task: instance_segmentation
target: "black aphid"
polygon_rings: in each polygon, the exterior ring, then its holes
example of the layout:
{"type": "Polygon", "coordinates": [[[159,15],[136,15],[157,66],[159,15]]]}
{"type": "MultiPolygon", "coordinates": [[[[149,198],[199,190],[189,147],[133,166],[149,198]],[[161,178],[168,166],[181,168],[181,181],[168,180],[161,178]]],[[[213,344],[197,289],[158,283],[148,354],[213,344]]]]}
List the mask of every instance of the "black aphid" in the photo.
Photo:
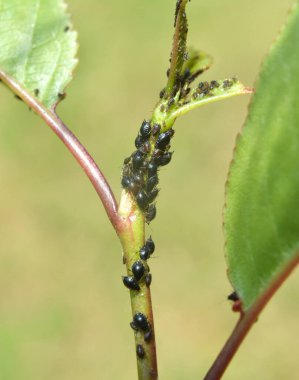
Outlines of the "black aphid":
{"type": "Polygon", "coordinates": [[[134,195],[136,195],[138,192],[140,188],[140,184],[135,181],[131,179],[128,187],[129,191],[134,195]]]}
{"type": "Polygon", "coordinates": [[[148,192],[148,197],[149,203],[152,203],[156,198],[159,192],[159,189],[156,189],[152,190],[149,194],[148,192]]]}
{"type": "Polygon", "coordinates": [[[156,158],[156,161],[159,166],[164,166],[170,163],[170,162],[172,158],[172,154],[174,153],[170,152],[167,152],[160,156],[161,157],[156,158]]]}
{"type": "Polygon", "coordinates": [[[145,244],[140,250],[139,253],[141,259],[145,261],[150,257],[150,254],[148,249],[145,244]]]}
{"type": "Polygon", "coordinates": [[[130,186],[131,180],[129,177],[125,176],[123,176],[122,179],[121,184],[124,189],[128,188],[130,186]]]}
{"type": "Polygon", "coordinates": [[[160,99],[162,99],[164,97],[166,90],[164,87],[160,92],[159,95],[160,99]]]}
{"type": "Polygon", "coordinates": [[[124,276],[123,278],[123,282],[126,287],[131,290],[140,290],[140,288],[135,278],[130,276],[124,276]]]}
{"type": "Polygon", "coordinates": [[[150,286],[152,281],[152,277],[151,273],[148,273],[145,277],[145,282],[146,286],[150,287],[148,286],[150,286]]]}
{"type": "Polygon", "coordinates": [[[40,91],[37,87],[35,90],[34,88],[34,93],[37,98],[38,96],[40,92],[40,91]]]}
{"type": "Polygon", "coordinates": [[[156,216],[156,206],[154,205],[150,205],[147,211],[146,210],[145,220],[146,218],[146,223],[149,224],[156,216]]]}
{"type": "Polygon", "coordinates": [[[139,329],[143,331],[147,331],[150,330],[150,325],[146,317],[143,313],[139,312],[138,312],[134,315],[133,320],[133,324],[139,329]]]}
{"type": "Polygon", "coordinates": [[[154,253],[153,252],[155,251],[155,245],[154,241],[153,241],[151,236],[150,236],[145,243],[145,246],[150,255],[154,253]]]}
{"type": "Polygon", "coordinates": [[[148,172],[148,176],[149,178],[155,176],[157,174],[158,168],[157,164],[153,161],[150,161],[148,165],[147,172],[148,172]]]}
{"type": "Polygon", "coordinates": [[[142,172],[136,172],[135,174],[134,172],[133,179],[134,181],[142,186],[144,185],[144,181],[142,172]]]}
{"type": "Polygon", "coordinates": [[[140,128],[140,134],[143,138],[147,138],[150,135],[151,131],[151,126],[149,122],[144,120],[140,128]]]}
{"type": "Polygon", "coordinates": [[[170,107],[174,104],[175,100],[174,98],[170,98],[170,99],[167,104],[168,106],[169,107],[170,107]]]}
{"type": "Polygon", "coordinates": [[[141,210],[146,210],[148,206],[149,203],[147,194],[142,190],[141,190],[137,193],[136,197],[136,201],[141,210]]]}
{"type": "Polygon", "coordinates": [[[167,146],[170,142],[171,137],[168,132],[164,132],[159,135],[155,144],[156,149],[165,150],[167,146]]]}
{"type": "Polygon", "coordinates": [[[145,272],[145,268],[142,262],[138,260],[132,266],[132,272],[136,280],[139,281],[143,276],[145,272]]]}
{"type": "Polygon", "coordinates": [[[139,150],[138,150],[134,152],[132,156],[132,161],[133,169],[136,170],[140,168],[143,164],[144,157],[144,153],[143,153],[139,150]]]}
{"type": "Polygon", "coordinates": [[[139,148],[140,151],[145,154],[145,153],[149,153],[151,149],[151,146],[149,141],[145,141],[139,148]]]}
{"type": "Polygon", "coordinates": [[[160,132],[161,128],[162,127],[158,124],[154,124],[152,130],[152,135],[155,135],[160,132]]]}
{"type": "Polygon", "coordinates": [[[229,295],[228,295],[227,299],[235,302],[239,300],[239,297],[236,291],[233,292],[229,295]]]}
{"type": "Polygon", "coordinates": [[[138,344],[136,347],[136,352],[138,357],[141,359],[145,357],[145,353],[144,349],[142,345],[138,344]]]}
{"type": "Polygon", "coordinates": [[[220,86],[218,82],[216,80],[212,80],[210,83],[210,89],[212,89],[216,88],[220,86]]]}
{"type": "Polygon", "coordinates": [[[158,184],[159,180],[157,175],[150,177],[147,181],[145,188],[148,193],[152,191],[157,184],[158,184]]]}

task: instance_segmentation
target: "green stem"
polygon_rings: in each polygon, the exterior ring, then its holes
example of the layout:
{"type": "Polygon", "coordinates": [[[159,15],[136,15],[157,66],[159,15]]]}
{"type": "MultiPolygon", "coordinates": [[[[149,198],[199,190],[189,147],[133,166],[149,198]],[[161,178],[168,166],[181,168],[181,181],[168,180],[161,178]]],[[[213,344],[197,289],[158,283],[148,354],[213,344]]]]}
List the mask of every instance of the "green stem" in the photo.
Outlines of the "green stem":
{"type": "MultiPolygon", "coordinates": [[[[154,326],[150,287],[146,286],[144,281],[139,281],[140,291],[130,290],[132,317],[139,312],[145,315],[151,327],[152,337],[148,342],[144,342],[144,333],[140,331],[134,331],[135,339],[135,352],[138,344],[143,347],[145,354],[141,359],[136,353],[138,373],[138,380],[155,380],[158,378],[154,326]]],[[[123,260],[126,265],[128,275],[132,275],[131,269],[133,264],[140,259],[139,254],[140,248],[144,245],[145,239],[145,223],[144,214],[137,208],[135,203],[129,193],[123,191],[119,208],[119,215],[123,218],[124,222],[121,228],[118,232],[123,249],[123,260]]]]}

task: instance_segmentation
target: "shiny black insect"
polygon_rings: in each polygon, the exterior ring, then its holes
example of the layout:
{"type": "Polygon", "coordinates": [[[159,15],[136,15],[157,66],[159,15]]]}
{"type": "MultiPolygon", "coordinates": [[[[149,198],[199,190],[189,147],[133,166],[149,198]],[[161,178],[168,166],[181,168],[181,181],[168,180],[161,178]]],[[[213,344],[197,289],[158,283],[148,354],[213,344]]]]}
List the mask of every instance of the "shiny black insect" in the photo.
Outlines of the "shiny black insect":
{"type": "Polygon", "coordinates": [[[132,272],[136,280],[139,281],[143,276],[145,272],[145,268],[142,262],[138,260],[132,266],[132,272]]]}
{"type": "Polygon", "coordinates": [[[147,172],[148,172],[148,176],[149,178],[156,175],[158,170],[158,166],[157,165],[154,161],[150,161],[148,165],[147,172]]]}
{"type": "Polygon", "coordinates": [[[145,217],[147,225],[148,224],[156,217],[156,206],[154,205],[150,205],[146,212],[145,217]]]}
{"type": "MultiPolygon", "coordinates": [[[[150,325],[146,317],[143,313],[139,312],[138,312],[134,315],[132,324],[139,330],[146,331],[150,330],[150,325]]],[[[132,328],[132,325],[131,326],[132,328]]]]}
{"type": "Polygon", "coordinates": [[[133,178],[134,182],[135,182],[139,185],[143,187],[144,185],[144,180],[142,171],[138,172],[135,172],[133,176],[133,178]]]}
{"type": "Polygon", "coordinates": [[[151,132],[151,126],[149,122],[144,120],[140,128],[140,135],[144,138],[150,137],[149,136],[151,132]]]}
{"type": "Polygon", "coordinates": [[[154,253],[153,252],[155,251],[155,244],[151,237],[151,235],[147,240],[145,244],[146,249],[147,249],[150,255],[154,253]]]}
{"type": "Polygon", "coordinates": [[[139,184],[135,181],[131,179],[129,184],[128,188],[131,193],[135,195],[137,194],[140,188],[140,184],[139,184]]]}
{"type": "Polygon", "coordinates": [[[161,128],[162,127],[158,124],[154,124],[152,130],[152,135],[155,135],[160,132],[161,128]]]}
{"type": "Polygon", "coordinates": [[[152,281],[152,277],[151,273],[148,273],[145,277],[145,282],[146,286],[150,287],[148,286],[150,286],[152,281]]]}
{"type": "Polygon", "coordinates": [[[227,299],[235,302],[238,301],[239,301],[239,297],[236,291],[233,292],[229,295],[228,295],[227,299]]]}
{"type": "Polygon", "coordinates": [[[142,345],[138,344],[136,348],[136,352],[138,357],[141,359],[145,357],[145,353],[144,349],[142,345]]]}
{"type": "Polygon", "coordinates": [[[147,181],[145,188],[147,193],[151,192],[157,184],[158,184],[159,180],[157,175],[153,175],[155,176],[150,177],[147,181]]]}
{"type": "Polygon", "coordinates": [[[160,166],[164,166],[170,163],[170,162],[172,158],[172,154],[174,153],[171,152],[167,152],[165,153],[159,157],[158,157],[155,159],[156,163],[160,166]]]}
{"type": "Polygon", "coordinates": [[[155,245],[151,237],[149,238],[148,238],[143,247],[139,250],[140,258],[143,260],[147,260],[155,250],[155,245]]]}
{"type": "Polygon", "coordinates": [[[40,91],[37,87],[34,91],[35,96],[38,97],[40,91]]]}
{"type": "Polygon", "coordinates": [[[129,177],[125,176],[123,176],[121,183],[122,187],[126,189],[127,188],[130,186],[131,180],[129,177]]]}
{"type": "Polygon", "coordinates": [[[143,164],[144,157],[144,153],[143,153],[139,150],[137,150],[132,156],[132,161],[133,169],[136,170],[140,168],[143,164]]]}
{"type": "Polygon", "coordinates": [[[140,288],[135,278],[130,276],[124,276],[123,278],[123,282],[126,287],[131,290],[140,290],[140,288]]]}
{"type": "Polygon", "coordinates": [[[159,135],[155,144],[156,149],[165,150],[167,146],[170,142],[171,137],[169,133],[168,132],[164,132],[159,135]]]}
{"type": "Polygon", "coordinates": [[[156,198],[159,192],[159,189],[154,189],[154,190],[149,193],[148,192],[148,197],[149,203],[152,203],[156,198]]]}
{"type": "Polygon", "coordinates": [[[140,258],[145,261],[146,260],[150,257],[150,254],[147,248],[146,249],[146,245],[142,247],[139,252],[140,258]]]}
{"type": "Polygon", "coordinates": [[[137,193],[136,197],[136,201],[141,210],[146,210],[148,207],[149,202],[147,194],[142,190],[141,190],[137,193]]]}

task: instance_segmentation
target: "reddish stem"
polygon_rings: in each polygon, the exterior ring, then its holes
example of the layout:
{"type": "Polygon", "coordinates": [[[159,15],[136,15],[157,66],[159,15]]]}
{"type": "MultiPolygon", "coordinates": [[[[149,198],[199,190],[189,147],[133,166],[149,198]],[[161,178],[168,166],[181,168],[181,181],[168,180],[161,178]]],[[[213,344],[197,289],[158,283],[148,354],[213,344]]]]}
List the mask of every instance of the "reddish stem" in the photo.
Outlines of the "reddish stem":
{"type": "Polygon", "coordinates": [[[113,193],[105,177],[89,153],[76,137],[66,126],[56,114],[53,110],[48,109],[32,95],[25,90],[16,80],[8,75],[4,72],[0,71],[0,77],[13,91],[16,94],[33,110],[39,115],[60,139],[71,153],[85,172],[93,185],[100,198],[108,216],[115,230],[118,231],[122,223],[122,219],[118,214],[118,206],[113,193]]]}
{"type": "Polygon", "coordinates": [[[271,298],[299,263],[299,255],[297,255],[277,276],[272,282],[265,292],[261,296],[240,318],[231,335],[210,369],[204,378],[204,380],[216,380],[220,379],[228,366],[231,360],[254,323],[257,321],[258,317],[271,298]]]}

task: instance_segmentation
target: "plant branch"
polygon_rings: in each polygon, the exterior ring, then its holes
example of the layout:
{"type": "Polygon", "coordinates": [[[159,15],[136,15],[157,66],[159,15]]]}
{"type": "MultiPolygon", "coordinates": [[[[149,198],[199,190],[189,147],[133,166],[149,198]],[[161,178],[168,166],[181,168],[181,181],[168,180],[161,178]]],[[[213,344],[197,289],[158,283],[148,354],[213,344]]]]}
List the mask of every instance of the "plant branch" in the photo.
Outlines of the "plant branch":
{"type": "Polygon", "coordinates": [[[216,380],[220,379],[225,371],[236,352],[253,325],[257,320],[260,314],[271,298],[299,263],[299,253],[284,269],[281,273],[278,274],[276,278],[261,296],[240,318],[231,335],[210,369],[204,378],[204,380],[216,380]]]}
{"type": "Polygon", "coordinates": [[[175,30],[173,40],[173,46],[171,54],[171,63],[170,65],[168,82],[166,86],[166,92],[169,96],[176,87],[176,83],[179,79],[180,73],[184,63],[186,50],[186,43],[188,28],[186,15],[185,10],[186,5],[189,0],[177,0],[175,16],[175,30]]]}
{"type": "Polygon", "coordinates": [[[25,90],[16,80],[4,72],[0,70],[0,77],[5,84],[29,106],[33,110],[39,115],[59,138],[64,144],[80,165],[90,180],[100,198],[108,216],[115,230],[118,231],[122,222],[122,220],[117,212],[118,206],[113,193],[106,179],[94,160],[85,148],[76,137],[66,126],[56,114],[54,111],[48,109],[32,95],[25,90]]]}
{"type": "MultiPolygon", "coordinates": [[[[138,375],[138,380],[157,380],[158,378],[154,324],[152,306],[150,287],[146,285],[144,281],[139,282],[140,291],[130,290],[132,317],[137,313],[143,313],[147,318],[151,327],[151,336],[150,340],[145,340],[143,331],[134,331],[135,339],[135,352],[138,345],[142,346],[144,350],[144,357],[140,357],[136,354],[138,375]]],[[[139,253],[140,247],[144,245],[145,239],[145,221],[143,212],[139,210],[130,194],[124,190],[121,197],[119,212],[124,221],[123,227],[119,232],[119,236],[123,249],[123,262],[126,264],[128,276],[132,276],[132,265],[139,259],[139,253]]]]}

